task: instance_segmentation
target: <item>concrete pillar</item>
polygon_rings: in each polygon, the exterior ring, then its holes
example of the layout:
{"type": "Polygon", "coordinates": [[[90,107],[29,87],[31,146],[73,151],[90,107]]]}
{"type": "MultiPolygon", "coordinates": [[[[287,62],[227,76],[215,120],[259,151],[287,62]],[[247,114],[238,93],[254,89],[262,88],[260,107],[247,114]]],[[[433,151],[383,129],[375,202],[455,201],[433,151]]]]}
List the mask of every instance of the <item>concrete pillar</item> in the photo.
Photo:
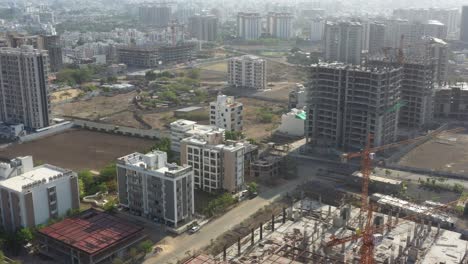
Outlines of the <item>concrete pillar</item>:
{"type": "Polygon", "coordinates": [[[261,221],[260,226],[260,240],[264,239],[263,238],[263,224],[261,221]]]}
{"type": "Polygon", "coordinates": [[[427,228],[428,232],[430,233],[432,229],[432,222],[433,221],[429,220],[427,228]]]}
{"type": "Polygon", "coordinates": [[[436,232],[437,236],[440,232],[440,222],[438,222],[437,225],[437,234],[436,232]]]}
{"type": "Polygon", "coordinates": [[[282,223],[284,224],[286,221],[286,209],[287,208],[283,207],[283,216],[282,223]]]}
{"type": "Polygon", "coordinates": [[[391,226],[392,224],[392,211],[389,211],[388,216],[388,225],[391,226]]]}
{"type": "Polygon", "coordinates": [[[273,215],[272,213],[272,218],[271,222],[272,232],[276,231],[275,230],[274,213],[273,215]]]}
{"type": "Polygon", "coordinates": [[[344,253],[345,251],[345,243],[342,243],[341,246],[341,253],[344,253]]]}
{"type": "Polygon", "coordinates": [[[397,212],[396,215],[395,223],[397,226],[399,219],[399,212],[397,212]]]}
{"type": "Polygon", "coordinates": [[[254,230],[252,227],[251,232],[251,244],[253,247],[254,241],[254,230]]]}
{"type": "Polygon", "coordinates": [[[401,245],[399,245],[398,254],[399,258],[402,254],[403,252],[403,246],[401,245]]]}
{"type": "Polygon", "coordinates": [[[238,251],[238,255],[242,254],[241,253],[241,239],[242,238],[238,237],[237,246],[238,251]]]}
{"type": "Polygon", "coordinates": [[[318,200],[320,206],[322,203],[322,198],[320,194],[319,196],[319,199],[318,200]]]}
{"type": "Polygon", "coordinates": [[[224,245],[223,250],[223,261],[226,262],[227,258],[227,252],[226,254],[227,247],[228,246],[224,245]]]}
{"type": "Polygon", "coordinates": [[[411,242],[411,237],[409,233],[407,234],[406,247],[409,247],[411,242]]]}
{"type": "Polygon", "coordinates": [[[328,215],[326,216],[330,216],[331,214],[331,207],[329,204],[328,209],[328,215]]]}

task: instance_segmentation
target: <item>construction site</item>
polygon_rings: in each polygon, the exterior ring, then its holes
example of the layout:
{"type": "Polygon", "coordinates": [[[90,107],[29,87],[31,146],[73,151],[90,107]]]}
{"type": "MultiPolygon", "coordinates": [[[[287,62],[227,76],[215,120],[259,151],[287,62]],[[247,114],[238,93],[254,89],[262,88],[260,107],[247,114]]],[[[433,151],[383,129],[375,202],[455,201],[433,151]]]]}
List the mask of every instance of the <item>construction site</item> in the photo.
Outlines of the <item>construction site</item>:
{"type": "MultiPolygon", "coordinates": [[[[218,263],[263,263],[267,264],[306,263],[365,263],[361,257],[362,251],[362,238],[366,224],[359,208],[343,204],[337,207],[324,204],[319,200],[305,199],[294,204],[292,208],[285,209],[282,215],[272,217],[271,221],[252,231],[250,235],[240,239],[217,256],[200,255],[192,258],[185,264],[218,263]]],[[[460,239],[462,234],[442,228],[447,227],[444,223],[449,217],[443,214],[439,215],[430,212],[419,214],[418,222],[412,221],[414,217],[408,216],[400,218],[407,204],[403,203],[390,210],[385,210],[383,205],[375,214],[370,222],[374,231],[372,238],[374,245],[372,259],[372,263],[468,263],[468,241],[460,239]]],[[[416,206],[420,211],[425,208],[416,206]]]]}
{"type": "MultiPolygon", "coordinates": [[[[225,245],[221,252],[211,255],[196,255],[184,263],[188,264],[217,263],[263,263],[267,264],[306,263],[359,263],[363,264],[384,263],[390,264],[417,263],[424,263],[464,264],[468,263],[468,243],[465,217],[468,213],[467,195],[462,195],[459,199],[445,204],[428,201],[415,203],[380,193],[369,194],[369,185],[372,179],[373,161],[376,152],[413,142],[409,140],[377,147],[371,147],[372,136],[370,134],[364,149],[358,152],[343,154],[342,163],[354,158],[360,158],[361,168],[360,175],[362,188],[359,194],[335,190],[334,206],[322,202],[322,194],[326,195],[325,188],[316,195],[317,199],[312,199],[310,195],[304,196],[305,189],[302,190],[301,198],[288,207],[284,207],[280,215],[271,214],[271,220],[251,229],[249,234],[238,238],[236,243],[225,245]]],[[[434,132],[429,136],[437,136],[441,131],[434,132]]],[[[328,198],[333,195],[327,194],[328,198]]]]}

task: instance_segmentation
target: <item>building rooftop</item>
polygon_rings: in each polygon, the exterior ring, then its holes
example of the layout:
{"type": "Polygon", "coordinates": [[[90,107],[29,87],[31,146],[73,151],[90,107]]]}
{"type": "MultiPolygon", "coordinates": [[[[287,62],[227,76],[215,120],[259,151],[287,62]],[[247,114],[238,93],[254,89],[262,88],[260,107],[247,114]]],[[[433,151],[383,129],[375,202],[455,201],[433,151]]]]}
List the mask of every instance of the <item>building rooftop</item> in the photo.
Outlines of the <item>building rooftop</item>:
{"type": "Polygon", "coordinates": [[[58,179],[62,177],[67,173],[71,173],[71,170],[64,169],[47,164],[35,167],[31,170],[20,175],[15,176],[7,179],[3,181],[1,181],[0,185],[6,188],[19,192],[23,191],[23,189],[29,189],[58,179]]]}
{"type": "Polygon", "coordinates": [[[172,176],[177,177],[180,173],[184,173],[192,167],[188,166],[180,166],[176,164],[172,164],[167,162],[167,153],[159,150],[154,150],[154,151],[144,154],[136,152],[125,156],[118,159],[119,163],[143,169],[149,171],[154,171],[158,172],[167,176],[172,176]]]}
{"type": "Polygon", "coordinates": [[[180,119],[175,121],[170,124],[172,126],[170,127],[175,126],[191,126],[196,124],[198,122],[182,119],[180,119]]]}
{"type": "Polygon", "coordinates": [[[137,226],[107,213],[101,212],[94,209],[90,209],[73,218],[68,218],[62,221],[41,229],[38,232],[53,239],[58,240],[68,246],[91,255],[94,255],[121,242],[143,230],[143,226],[137,226]]]}
{"type": "Polygon", "coordinates": [[[204,107],[192,106],[190,107],[188,107],[175,110],[177,112],[189,112],[198,110],[202,110],[203,108],[204,107]]]}

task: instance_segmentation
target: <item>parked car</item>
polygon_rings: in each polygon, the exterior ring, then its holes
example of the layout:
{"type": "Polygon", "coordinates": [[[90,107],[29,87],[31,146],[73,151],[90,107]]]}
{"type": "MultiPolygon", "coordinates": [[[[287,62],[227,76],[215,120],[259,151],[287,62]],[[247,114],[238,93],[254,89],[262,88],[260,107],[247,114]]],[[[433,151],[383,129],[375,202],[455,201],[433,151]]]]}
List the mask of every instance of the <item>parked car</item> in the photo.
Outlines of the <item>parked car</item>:
{"type": "Polygon", "coordinates": [[[189,233],[192,234],[193,234],[199,231],[200,230],[200,226],[196,225],[195,225],[189,229],[189,233]]]}

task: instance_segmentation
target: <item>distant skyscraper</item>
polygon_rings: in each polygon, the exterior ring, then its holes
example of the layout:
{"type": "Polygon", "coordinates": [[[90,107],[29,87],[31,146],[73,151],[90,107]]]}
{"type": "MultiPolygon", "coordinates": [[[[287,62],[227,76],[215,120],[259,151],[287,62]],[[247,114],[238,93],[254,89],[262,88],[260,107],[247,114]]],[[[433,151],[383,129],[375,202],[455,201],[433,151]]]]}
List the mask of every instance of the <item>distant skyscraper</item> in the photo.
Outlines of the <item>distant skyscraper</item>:
{"type": "Polygon", "coordinates": [[[316,18],[311,21],[311,23],[310,40],[313,41],[321,41],[323,36],[324,26],[325,28],[325,20],[321,18],[316,18]]]}
{"type": "Polygon", "coordinates": [[[368,50],[370,54],[374,54],[382,51],[383,46],[384,48],[385,42],[385,25],[380,23],[371,23],[369,27],[369,45],[368,50]]]}
{"type": "Polygon", "coordinates": [[[245,40],[255,40],[259,38],[261,34],[261,17],[259,13],[246,13],[240,12],[237,16],[237,36],[245,40]]]}
{"type": "Polygon", "coordinates": [[[8,123],[21,123],[30,128],[36,129],[49,126],[50,120],[50,110],[47,79],[49,58],[46,51],[37,50],[29,46],[23,46],[20,48],[0,48],[0,121],[8,123]]]}
{"type": "Polygon", "coordinates": [[[282,13],[270,12],[267,16],[267,33],[268,33],[273,37],[274,37],[282,39],[287,39],[291,38],[292,34],[292,21],[293,17],[292,14],[288,13],[282,13]]]}
{"type": "Polygon", "coordinates": [[[44,49],[48,51],[50,64],[50,68],[51,72],[57,72],[61,69],[63,65],[62,56],[62,49],[60,41],[60,36],[56,35],[50,35],[46,36],[41,36],[42,43],[42,47],[39,48],[44,49]]]}
{"type": "Polygon", "coordinates": [[[325,26],[323,44],[324,57],[326,61],[335,61],[356,64],[360,64],[361,60],[363,30],[361,24],[357,22],[327,22],[325,26]]]}
{"type": "Polygon", "coordinates": [[[468,6],[463,6],[462,11],[462,16],[460,30],[460,40],[466,42],[468,42],[468,6]]]}
{"type": "Polygon", "coordinates": [[[189,31],[192,37],[199,39],[197,40],[210,41],[215,41],[217,37],[218,31],[218,18],[213,15],[197,15],[189,18],[189,31]]]}
{"type": "Polygon", "coordinates": [[[151,25],[159,27],[164,27],[168,26],[171,18],[172,12],[170,6],[158,5],[145,4],[139,7],[139,17],[140,23],[147,25],[151,25]]]}

